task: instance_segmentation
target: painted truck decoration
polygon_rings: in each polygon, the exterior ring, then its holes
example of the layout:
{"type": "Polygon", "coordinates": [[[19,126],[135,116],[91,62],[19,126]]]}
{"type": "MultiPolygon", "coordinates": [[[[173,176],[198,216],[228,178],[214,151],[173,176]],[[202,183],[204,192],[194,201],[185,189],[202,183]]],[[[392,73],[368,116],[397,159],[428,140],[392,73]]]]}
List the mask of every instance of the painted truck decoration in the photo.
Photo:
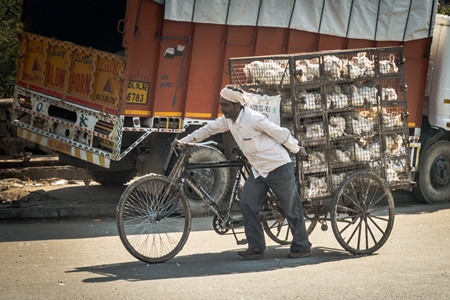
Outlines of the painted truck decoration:
{"type": "MultiPolygon", "coordinates": [[[[404,76],[408,88],[406,92],[408,120],[410,135],[420,138],[417,145],[409,144],[414,151],[411,161],[417,184],[415,195],[426,202],[442,202],[450,199],[450,155],[440,150],[450,145],[448,134],[449,126],[447,96],[438,93],[446,83],[442,81],[442,69],[445,47],[438,47],[447,42],[448,18],[440,16],[436,19],[436,0],[414,1],[412,6],[409,0],[362,3],[355,1],[271,1],[249,0],[244,2],[224,1],[204,1],[198,6],[195,1],[155,1],[147,0],[109,1],[107,15],[102,4],[85,0],[79,1],[79,7],[90,7],[89,11],[78,9],[56,0],[24,0],[22,12],[23,32],[20,37],[19,64],[14,105],[14,123],[18,128],[18,135],[50,151],[58,151],[62,162],[91,170],[94,179],[102,184],[125,184],[137,174],[169,172],[174,160],[169,146],[171,141],[214,119],[221,114],[218,103],[219,90],[230,81],[229,58],[310,53],[325,51],[402,46],[405,60],[404,76]]],[[[315,110],[314,90],[306,90],[304,107],[315,110]]],[[[226,145],[224,153],[230,155],[229,136],[215,137],[226,145]]],[[[346,92],[347,98],[362,92],[360,86],[346,92]]],[[[205,208],[198,202],[193,214],[203,214],[205,208]]],[[[314,75],[314,68],[312,73],[299,75],[307,83],[314,75]]],[[[315,60],[303,61],[297,64],[316,64],[315,60]]],[[[282,104],[281,119],[288,112],[282,104]]],[[[378,90],[375,99],[382,97],[383,90],[378,90]]],[[[332,99],[320,99],[331,103],[339,103],[332,99]]],[[[396,97],[385,90],[385,97],[396,97]]],[[[388,66],[392,58],[385,57],[388,66]]],[[[361,70],[346,70],[351,74],[361,70]]]]}

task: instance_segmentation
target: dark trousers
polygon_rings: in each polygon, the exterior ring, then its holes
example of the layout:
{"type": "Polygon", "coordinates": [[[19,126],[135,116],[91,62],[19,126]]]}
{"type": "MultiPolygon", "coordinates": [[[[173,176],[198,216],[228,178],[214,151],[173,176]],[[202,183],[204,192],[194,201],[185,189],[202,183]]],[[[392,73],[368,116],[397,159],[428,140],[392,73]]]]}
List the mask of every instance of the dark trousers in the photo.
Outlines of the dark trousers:
{"type": "Polygon", "coordinates": [[[249,248],[256,249],[265,249],[266,247],[263,229],[258,216],[258,212],[264,200],[269,188],[274,192],[283,207],[285,211],[286,218],[293,236],[293,240],[291,246],[291,251],[303,251],[310,248],[301,201],[297,188],[294,170],[292,163],[288,163],[270,172],[266,178],[261,177],[255,178],[251,172],[245,184],[242,195],[241,203],[244,220],[244,226],[249,248]]]}

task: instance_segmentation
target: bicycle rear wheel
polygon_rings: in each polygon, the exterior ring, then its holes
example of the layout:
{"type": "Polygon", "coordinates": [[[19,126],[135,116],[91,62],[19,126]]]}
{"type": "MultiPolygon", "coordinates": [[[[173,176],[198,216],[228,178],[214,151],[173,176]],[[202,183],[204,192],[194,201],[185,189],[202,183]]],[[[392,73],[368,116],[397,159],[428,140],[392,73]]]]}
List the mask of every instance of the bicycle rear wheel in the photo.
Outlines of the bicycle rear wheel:
{"type": "Polygon", "coordinates": [[[167,177],[154,174],[150,174],[141,177],[130,184],[122,194],[117,207],[117,226],[120,238],[127,251],[137,259],[147,263],[160,263],[170,259],[180,252],[186,242],[190,232],[191,224],[191,215],[189,205],[186,199],[179,190],[178,186],[174,185],[167,177]]]}

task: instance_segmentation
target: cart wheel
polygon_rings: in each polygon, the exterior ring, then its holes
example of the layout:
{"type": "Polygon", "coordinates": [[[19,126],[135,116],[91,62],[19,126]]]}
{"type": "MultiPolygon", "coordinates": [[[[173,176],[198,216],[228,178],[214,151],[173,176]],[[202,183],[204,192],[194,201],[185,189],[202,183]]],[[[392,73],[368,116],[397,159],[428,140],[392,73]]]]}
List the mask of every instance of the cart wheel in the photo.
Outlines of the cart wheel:
{"type": "Polygon", "coordinates": [[[333,231],[336,238],[340,245],[346,250],[354,254],[371,254],[380,248],[387,240],[392,230],[394,219],[394,204],[393,197],[386,183],[378,176],[371,172],[359,172],[352,175],[343,182],[341,184],[334,196],[331,209],[331,222],[333,231]]]}

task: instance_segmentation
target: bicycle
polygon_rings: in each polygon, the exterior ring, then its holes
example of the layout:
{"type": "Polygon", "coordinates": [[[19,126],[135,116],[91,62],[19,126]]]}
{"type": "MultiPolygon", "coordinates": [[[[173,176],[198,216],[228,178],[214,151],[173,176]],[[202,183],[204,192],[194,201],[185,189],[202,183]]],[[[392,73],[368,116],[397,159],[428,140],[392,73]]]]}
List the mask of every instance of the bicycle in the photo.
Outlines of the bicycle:
{"type": "MultiPolygon", "coordinates": [[[[191,229],[191,214],[189,204],[183,192],[186,186],[197,194],[210,206],[213,213],[213,228],[216,233],[223,235],[231,230],[238,244],[242,245],[248,242],[244,239],[238,239],[238,233],[235,229],[243,226],[243,218],[234,214],[239,203],[241,188],[250,171],[251,166],[239,149],[234,148],[235,160],[201,162],[197,163],[189,163],[190,153],[194,147],[209,147],[213,142],[182,144],[180,156],[169,176],[153,174],[145,175],[137,179],[128,186],[122,194],[117,207],[117,225],[120,238],[123,244],[129,253],[139,260],[148,263],[160,263],[171,259],[181,251],[187,240],[191,229]],[[195,178],[196,170],[206,168],[237,168],[229,200],[227,210],[222,209],[195,178]]],[[[269,191],[260,210],[259,215],[264,231],[272,240],[281,245],[290,244],[292,236],[284,214],[284,210],[274,194],[269,191]]],[[[310,218],[306,217],[308,235],[312,232],[316,224],[316,218],[310,218]]]]}

